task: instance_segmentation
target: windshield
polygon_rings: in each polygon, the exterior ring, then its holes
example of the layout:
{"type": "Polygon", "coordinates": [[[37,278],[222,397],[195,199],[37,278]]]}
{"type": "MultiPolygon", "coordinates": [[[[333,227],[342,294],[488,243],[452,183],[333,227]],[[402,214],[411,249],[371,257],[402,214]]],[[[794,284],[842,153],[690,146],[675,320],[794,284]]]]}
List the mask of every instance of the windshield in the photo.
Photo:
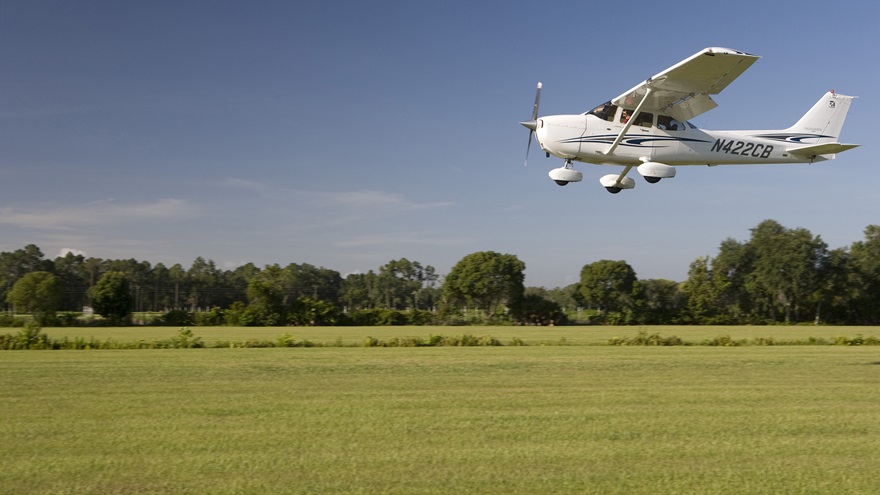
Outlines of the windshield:
{"type": "Polygon", "coordinates": [[[615,114],[618,106],[612,104],[611,101],[608,101],[587,112],[588,115],[593,115],[597,117],[602,120],[609,121],[613,120],[615,114]]]}

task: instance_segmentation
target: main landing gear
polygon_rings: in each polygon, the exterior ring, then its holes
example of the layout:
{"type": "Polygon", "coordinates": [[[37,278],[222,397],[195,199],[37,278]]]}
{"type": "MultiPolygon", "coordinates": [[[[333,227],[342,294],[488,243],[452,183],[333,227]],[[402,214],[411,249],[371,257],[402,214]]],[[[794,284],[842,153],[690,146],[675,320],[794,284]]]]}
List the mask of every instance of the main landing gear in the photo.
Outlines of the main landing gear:
{"type": "Polygon", "coordinates": [[[572,159],[566,159],[564,166],[551,170],[549,173],[550,178],[560,186],[564,186],[571,182],[578,182],[582,180],[583,174],[578,171],[573,169],[572,159]]]}

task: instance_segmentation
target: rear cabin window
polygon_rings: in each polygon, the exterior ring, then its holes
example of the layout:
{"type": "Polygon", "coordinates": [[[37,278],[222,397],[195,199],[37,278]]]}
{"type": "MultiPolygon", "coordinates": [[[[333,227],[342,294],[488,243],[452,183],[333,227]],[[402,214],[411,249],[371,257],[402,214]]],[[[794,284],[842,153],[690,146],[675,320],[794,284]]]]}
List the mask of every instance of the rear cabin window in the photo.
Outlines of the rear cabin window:
{"type": "Polygon", "coordinates": [[[657,121],[657,127],[661,129],[666,130],[673,131],[684,130],[685,128],[684,124],[680,122],[669,116],[659,115],[657,121]]]}

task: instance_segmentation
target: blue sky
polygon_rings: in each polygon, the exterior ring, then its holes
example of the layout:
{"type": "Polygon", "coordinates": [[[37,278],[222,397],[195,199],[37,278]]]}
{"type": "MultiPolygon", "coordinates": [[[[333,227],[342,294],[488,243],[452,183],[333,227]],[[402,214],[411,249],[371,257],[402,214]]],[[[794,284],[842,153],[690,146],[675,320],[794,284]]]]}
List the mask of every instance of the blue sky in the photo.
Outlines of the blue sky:
{"type": "Polygon", "coordinates": [[[37,244],[50,259],[68,250],[108,259],[128,258],[188,266],[199,255],[229,269],[243,264],[308,263],[347,273],[365,272],[402,257],[435,267],[442,275],[468,253],[487,250],[513,254],[526,263],[526,285],[555,287],[577,282],[581,266],[602,259],[626,260],[641,278],[684,280],[694,258],[715,255],[724,238],[749,239],[749,229],[768,218],[791,228],[805,227],[836,249],[862,239],[865,226],[880,223],[877,164],[871,158],[880,72],[876,59],[879,4],[872,2],[627,2],[627,8],[583,2],[343,2],[302,0],[295,2],[87,2],[39,1],[3,2],[0,11],[0,252],[37,244]],[[536,81],[543,81],[541,114],[580,113],[709,45],[761,54],[763,58],[716,98],[720,106],[693,121],[706,129],[784,128],[792,124],[828,89],[859,97],[853,105],[840,140],[864,145],[824,164],[753,167],[682,167],[675,179],[652,186],[639,179],[635,190],[609,195],[597,181],[612,169],[580,164],[585,181],[560,189],[545,174],[562,163],[532,150],[528,167],[522,166],[529,132],[517,123],[530,117],[536,81]]]}

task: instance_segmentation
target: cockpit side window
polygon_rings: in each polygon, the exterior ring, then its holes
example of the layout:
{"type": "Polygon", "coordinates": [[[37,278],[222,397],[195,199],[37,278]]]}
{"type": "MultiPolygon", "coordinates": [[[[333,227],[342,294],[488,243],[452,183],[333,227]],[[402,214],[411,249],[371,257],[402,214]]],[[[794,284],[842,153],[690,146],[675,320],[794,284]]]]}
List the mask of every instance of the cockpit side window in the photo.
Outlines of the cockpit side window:
{"type": "Polygon", "coordinates": [[[608,101],[597,107],[589,112],[588,111],[588,115],[593,115],[604,121],[613,121],[614,116],[617,110],[617,106],[608,101]]]}
{"type": "Polygon", "coordinates": [[[657,124],[658,128],[665,130],[672,131],[684,130],[685,128],[684,124],[681,123],[671,117],[663,115],[659,115],[657,120],[657,124]]]}
{"type": "Polygon", "coordinates": [[[640,112],[636,117],[634,124],[640,126],[647,127],[651,127],[653,122],[653,114],[644,112],[640,112]]]}

